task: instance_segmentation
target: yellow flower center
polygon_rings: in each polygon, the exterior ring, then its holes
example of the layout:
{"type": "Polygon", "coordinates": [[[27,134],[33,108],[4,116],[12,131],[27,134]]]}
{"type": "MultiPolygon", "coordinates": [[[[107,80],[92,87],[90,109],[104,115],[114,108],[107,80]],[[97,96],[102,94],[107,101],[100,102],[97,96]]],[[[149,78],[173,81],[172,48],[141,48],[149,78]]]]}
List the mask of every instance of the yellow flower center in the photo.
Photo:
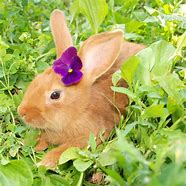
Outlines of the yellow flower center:
{"type": "Polygon", "coordinates": [[[73,72],[73,69],[69,69],[68,71],[69,73],[73,72]]]}

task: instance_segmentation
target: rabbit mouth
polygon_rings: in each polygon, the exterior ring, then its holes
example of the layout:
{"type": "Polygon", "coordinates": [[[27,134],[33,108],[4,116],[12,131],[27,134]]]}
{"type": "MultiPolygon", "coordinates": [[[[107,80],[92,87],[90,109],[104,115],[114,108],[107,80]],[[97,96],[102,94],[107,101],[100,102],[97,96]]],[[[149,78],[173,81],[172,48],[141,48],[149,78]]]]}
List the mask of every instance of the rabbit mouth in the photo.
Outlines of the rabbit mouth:
{"type": "Polygon", "coordinates": [[[34,128],[46,128],[44,119],[43,118],[37,119],[30,118],[26,116],[23,116],[22,119],[26,125],[28,125],[34,128]]]}

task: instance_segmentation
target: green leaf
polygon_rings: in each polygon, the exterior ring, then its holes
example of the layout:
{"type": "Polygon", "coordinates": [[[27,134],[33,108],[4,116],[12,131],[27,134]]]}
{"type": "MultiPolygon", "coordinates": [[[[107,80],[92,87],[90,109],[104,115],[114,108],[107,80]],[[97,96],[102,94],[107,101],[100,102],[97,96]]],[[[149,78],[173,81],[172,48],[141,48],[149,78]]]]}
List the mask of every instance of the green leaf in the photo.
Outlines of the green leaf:
{"type": "Polygon", "coordinates": [[[174,163],[169,163],[171,164],[165,164],[162,168],[160,172],[157,174],[160,174],[156,177],[152,177],[152,180],[150,185],[155,186],[168,186],[172,185],[173,186],[186,185],[185,174],[186,176],[186,171],[185,169],[181,169],[179,166],[174,163]]]}
{"type": "Polygon", "coordinates": [[[63,164],[71,160],[73,160],[79,158],[79,153],[78,155],[79,148],[75,147],[70,147],[72,148],[69,148],[63,152],[59,160],[59,164],[63,164]]]}
{"type": "Polygon", "coordinates": [[[144,9],[151,15],[158,15],[157,10],[156,10],[153,8],[146,6],[144,6],[144,9]]]}
{"type": "Polygon", "coordinates": [[[32,148],[35,144],[36,146],[37,140],[37,136],[38,138],[39,131],[35,130],[28,130],[25,135],[24,138],[24,144],[27,146],[32,146],[32,148]]]}
{"type": "Polygon", "coordinates": [[[18,152],[20,147],[19,146],[15,146],[11,148],[9,152],[9,153],[11,157],[15,157],[18,152]]]}
{"type": "Polygon", "coordinates": [[[117,161],[114,155],[115,150],[111,149],[109,149],[109,150],[105,152],[105,151],[100,154],[98,160],[98,161],[101,165],[102,166],[107,166],[115,164],[117,161]]]}
{"type": "Polygon", "coordinates": [[[75,0],[71,5],[70,8],[70,12],[72,16],[72,19],[74,19],[74,18],[78,12],[79,10],[79,0],[75,0]]]}
{"type": "Polygon", "coordinates": [[[62,177],[58,175],[52,174],[50,175],[42,175],[40,178],[38,175],[38,177],[34,179],[34,182],[32,186],[70,186],[70,184],[62,177]]]}
{"type": "Polygon", "coordinates": [[[119,70],[115,72],[112,76],[112,83],[115,87],[121,78],[121,71],[119,70]]]}
{"type": "Polygon", "coordinates": [[[139,60],[136,56],[133,56],[131,57],[125,61],[121,68],[121,73],[122,77],[126,80],[130,87],[132,84],[132,82],[134,77],[140,61],[139,60]]]}
{"type": "Polygon", "coordinates": [[[174,54],[175,50],[175,46],[174,48],[172,45],[165,41],[159,41],[151,45],[151,47],[154,53],[154,56],[150,56],[155,58],[155,64],[152,70],[152,73],[156,76],[164,75],[165,74],[169,72],[170,72],[172,65],[172,58],[174,54]]]}
{"type": "Polygon", "coordinates": [[[93,133],[91,133],[89,137],[89,139],[88,143],[90,146],[92,151],[94,152],[96,149],[97,144],[96,143],[96,139],[93,133]]]}
{"type": "Polygon", "coordinates": [[[121,93],[128,95],[131,99],[135,99],[136,97],[134,93],[128,89],[123,87],[111,87],[112,90],[116,92],[121,93]]]}
{"type": "Polygon", "coordinates": [[[177,103],[178,104],[182,103],[183,99],[184,99],[180,91],[181,89],[185,89],[185,86],[181,80],[174,74],[166,74],[168,75],[164,75],[160,77],[156,77],[155,80],[157,80],[160,85],[168,95],[174,99],[177,103]]]}
{"type": "Polygon", "coordinates": [[[5,62],[10,60],[14,57],[13,56],[12,54],[6,54],[3,58],[4,63],[5,62]]]}
{"type": "Polygon", "coordinates": [[[53,185],[54,186],[70,186],[70,185],[65,179],[58,175],[52,174],[54,175],[49,175],[49,177],[51,181],[51,182],[53,185]]]}
{"type": "Polygon", "coordinates": [[[81,159],[76,159],[73,163],[74,167],[80,172],[83,172],[89,168],[93,163],[93,161],[91,160],[85,161],[81,159]]]}
{"type": "Polygon", "coordinates": [[[9,72],[10,74],[14,74],[18,71],[20,64],[19,62],[15,62],[11,64],[13,65],[10,66],[9,72]]]}
{"type": "Polygon", "coordinates": [[[155,62],[155,58],[151,57],[154,55],[154,52],[152,48],[151,47],[147,47],[149,48],[146,48],[138,53],[136,56],[138,56],[138,57],[140,61],[140,63],[137,70],[136,71],[136,78],[135,80],[140,82],[141,84],[146,85],[150,85],[151,83],[151,73],[152,69],[154,66],[155,62]]]}
{"type": "Polygon", "coordinates": [[[79,179],[76,186],[82,186],[84,174],[83,171],[80,175],[79,179]]]}
{"type": "Polygon", "coordinates": [[[124,137],[125,136],[129,134],[132,129],[139,123],[136,122],[134,122],[130,124],[127,124],[124,131],[123,132],[124,137]]]}
{"type": "Polygon", "coordinates": [[[141,162],[145,164],[147,164],[147,160],[146,162],[145,158],[140,152],[134,145],[129,143],[126,139],[125,136],[125,132],[119,130],[115,131],[117,132],[118,140],[116,142],[116,148],[122,152],[126,157],[129,156],[130,156],[131,160],[132,158],[134,163],[134,161],[138,162],[137,161],[141,162]]]}
{"type": "Polygon", "coordinates": [[[124,181],[122,177],[115,171],[110,169],[103,169],[105,173],[109,175],[112,179],[115,179],[113,180],[121,186],[123,186],[127,185],[124,181]]]}
{"type": "MultiPolygon", "coordinates": [[[[162,40],[163,41],[158,41],[154,43],[147,48],[137,54],[141,62],[139,67],[139,71],[138,75],[140,76],[140,73],[142,77],[143,76],[143,72],[146,68],[147,69],[149,73],[149,70],[153,76],[160,76],[168,73],[169,72],[170,72],[172,65],[172,58],[174,55],[175,49],[172,45],[167,42],[162,40]]],[[[144,80],[146,77],[145,75],[145,77],[144,80]]]]}
{"type": "Polygon", "coordinates": [[[31,186],[33,182],[33,176],[31,171],[28,165],[22,160],[14,160],[9,163],[5,165],[0,165],[0,185],[5,186],[31,186]]]}
{"type": "Polygon", "coordinates": [[[137,31],[140,27],[144,25],[144,24],[145,23],[141,22],[135,20],[133,20],[127,23],[126,24],[126,31],[128,32],[135,33],[135,31],[137,31]]]}
{"type": "Polygon", "coordinates": [[[182,56],[182,48],[185,47],[186,47],[186,31],[178,38],[178,42],[176,51],[177,55],[182,56]]]}
{"type": "Polygon", "coordinates": [[[141,116],[144,118],[152,118],[150,117],[154,118],[157,117],[166,118],[168,115],[169,114],[167,109],[163,107],[165,106],[161,104],[157,105],[152,105],[146,108],[143,115],[141,116]]]}
{"type": "Polygon", "coordinates": [[[97,33],[100,25],[103,21],[108,12],[108,6],[105,0],[79,0],[79,8],[82,14],[84,14],[87,18],[89,22],[94,33],[97,33]]]}
{"type": "Polygon", "coordinates": [[[49,65],[47,62],[41,61],[39,62],[37,62],[36,66],[38,71],[41,72],[50,66],[49,65]]]}

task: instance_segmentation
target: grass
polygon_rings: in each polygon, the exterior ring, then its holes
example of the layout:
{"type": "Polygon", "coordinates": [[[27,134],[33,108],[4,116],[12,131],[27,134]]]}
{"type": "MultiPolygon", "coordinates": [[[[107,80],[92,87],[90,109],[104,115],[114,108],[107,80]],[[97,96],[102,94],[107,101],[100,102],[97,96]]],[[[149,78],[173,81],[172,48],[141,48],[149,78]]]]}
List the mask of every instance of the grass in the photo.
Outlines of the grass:
{"type": "Polygon", "coordinates": [[[92,1],[88,0],[64,1],[56,0],[48,1],[44,0],[20,1],[0,0],[0,7],[0,185],[5,186],[11,185],[22,186],[93,185],[97,185],[89,182],[93,172],[103,173],[104,179],[98,185],[110,185],[114,186],[121,185],[179,186],[186,185],[186,142],[186,113],[185,108],[186,102],[186,4],[180,0],[145,1],[133,0],[128,1],[120,0],[98,0],[92,1]],[[109,140],[96,148],[94,136],[90,136],[88,149],[69,148],[61,157],[58,168],[54,170],[47,170],[43,167],[37,168],[36,164],[41,158],[44,153],[34,153],[35,138],[38,132],[25,126],[17,115],[16,109],[20,102],[27,86],[36,74],[40,73],[51,64],[55,58],[55,50],[49,27],[49,18],[51,11],[56,8],[64,10],[69,24],[70,30],[76,46],[93,34],[118,28],[123,29],[126,40],[144,44],[148,47],[129,59],[122,65],[120,70],[113,74],[113,91],[127,94],[130,100],[126,117],[122,117],[118,127],[114,129],[109,140]],[[117,81],[123,77],[129,85],[127,89],[123,87],[117,87],[117,81]]]}

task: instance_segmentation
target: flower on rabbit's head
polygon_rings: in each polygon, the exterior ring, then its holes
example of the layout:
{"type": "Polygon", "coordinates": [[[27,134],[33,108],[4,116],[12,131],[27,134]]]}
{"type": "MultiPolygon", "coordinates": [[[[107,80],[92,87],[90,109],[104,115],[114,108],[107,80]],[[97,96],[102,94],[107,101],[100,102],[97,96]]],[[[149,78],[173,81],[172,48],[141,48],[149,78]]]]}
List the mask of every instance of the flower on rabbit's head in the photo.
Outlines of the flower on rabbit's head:
{"type": "Polygon", "coordinates": [[[74,47],[71,47],[67,48],[61,56],[61,57],[54,61],[53,68],[54,71],[62,76],[62,82],[67,86],[69,86],[77,83],[82,79],[83,75],[84,74],[80,71],[82,67],[82,63],[81,60],[77,54],[77,49],[74,47]]]}

